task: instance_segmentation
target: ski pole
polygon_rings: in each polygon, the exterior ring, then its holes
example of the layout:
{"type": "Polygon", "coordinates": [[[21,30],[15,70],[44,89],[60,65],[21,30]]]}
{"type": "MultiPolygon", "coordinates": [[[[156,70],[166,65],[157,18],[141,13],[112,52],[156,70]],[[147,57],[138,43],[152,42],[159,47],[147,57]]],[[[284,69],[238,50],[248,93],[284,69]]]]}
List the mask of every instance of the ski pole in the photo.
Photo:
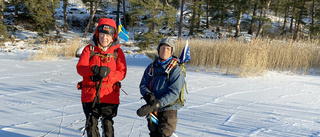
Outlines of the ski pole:
{"type": "Polygon", "coordinates": [[[158,125],[158,119],[151,113],[150,112],[151,118],[151,119],[154,123],[158,125]]]}
{"type": "Polygon", "coordinates": [[[122,88],[121,90],[127,95],[128,95],[122,88]]]}
{"type": "MultiPolygon", "coordinates": [[[[157,117],[151,113],[150,112],[150,116],[149,116],[153,122],[157,125],[158,125],[158,121],[159,121],[157,117]]],[[[175,133],[171,134],[175,137],[178,137],[175,133]]]]}
{"type": "MultiPolygon", "coordinates": [[[[92,106],[92,110],[96,104],[97,100],[99,104],[100,103],[100,99],[99,92],[102,84],[103,78],[101,78],[100,81],[99,85],[97,87],[97,81],[96,84],[96,95],[93,102],[92,106]]],[[[91,111],[86,119],[85,129],[84,129],[82,137],[84,137],[86,129],[87,129],[92,114],[91,111]]]]}

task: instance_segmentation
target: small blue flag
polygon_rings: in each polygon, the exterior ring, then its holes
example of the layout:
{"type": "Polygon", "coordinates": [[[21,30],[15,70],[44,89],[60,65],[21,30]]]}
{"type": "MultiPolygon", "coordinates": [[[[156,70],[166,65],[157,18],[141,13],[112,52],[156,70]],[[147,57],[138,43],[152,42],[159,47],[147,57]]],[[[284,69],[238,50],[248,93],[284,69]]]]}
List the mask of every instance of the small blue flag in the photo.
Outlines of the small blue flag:
{"type": "Polygon", "coordinates": [[[127,42],[129,39],[128,33],[122,25],[119,19],[118,33],[118,35],[119,37],[127,42]]]}
{"type": "Polygon", "coordinates": [[[189,47],[188,40],[187,40],[186,44],[183,50],[179,59],[180,59],[180,63],[182,63],[180,64],[188,62],[191,58],[190,51],[189,47]]]}

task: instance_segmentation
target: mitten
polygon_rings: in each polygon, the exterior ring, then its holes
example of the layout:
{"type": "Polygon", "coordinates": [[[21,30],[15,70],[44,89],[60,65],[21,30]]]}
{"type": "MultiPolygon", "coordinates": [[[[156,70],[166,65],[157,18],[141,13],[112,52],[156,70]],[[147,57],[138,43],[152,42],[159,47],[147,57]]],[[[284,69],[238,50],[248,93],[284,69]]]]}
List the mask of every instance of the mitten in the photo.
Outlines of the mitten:
{"type": "Polygon", "coordinates": [[[100,71],[100,67],[97,65],[96,65],[92,67],[91,70],[93,74],[94,75],[98,75],[100,71]]]}
{"type": "Polygon", "coordinates": [[[154,99],[150,104],[146,104],[142,106],[142,107],[137,110],[137,115],[141,117],[145,116],[154,111],[159,110],[157,109],[161,108],[161,102],[156,99],[154,99]]]}
{"type": "Polygon", "coordinates": [[[107,77],[110,72],[110,68],[105,66],[101,66],[100,68],[99,75],[102,79],[103,78],[107,77]]]}

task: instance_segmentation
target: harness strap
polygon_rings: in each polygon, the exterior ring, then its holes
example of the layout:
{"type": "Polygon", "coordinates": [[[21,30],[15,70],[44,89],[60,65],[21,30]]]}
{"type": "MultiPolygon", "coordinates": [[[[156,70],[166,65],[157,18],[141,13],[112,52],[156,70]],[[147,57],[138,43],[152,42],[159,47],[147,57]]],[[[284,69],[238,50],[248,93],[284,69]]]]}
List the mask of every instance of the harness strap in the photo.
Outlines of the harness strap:
{"type": "Polygon", "coordinates": [[[110,54],[111,53],[106,54],[94,52],[94,48],[96,48],[92,45],[90,45],[90,58],[89,60],[91,60],[91,58],[95,55],[100,56],[101,58],[106,60],[106,62],[109,62],[113,56],[113,59],[114,57],[116,63],[117,63],[118,55],[118,49],[117,47],[114,51],[114,53],[110,54]]]}

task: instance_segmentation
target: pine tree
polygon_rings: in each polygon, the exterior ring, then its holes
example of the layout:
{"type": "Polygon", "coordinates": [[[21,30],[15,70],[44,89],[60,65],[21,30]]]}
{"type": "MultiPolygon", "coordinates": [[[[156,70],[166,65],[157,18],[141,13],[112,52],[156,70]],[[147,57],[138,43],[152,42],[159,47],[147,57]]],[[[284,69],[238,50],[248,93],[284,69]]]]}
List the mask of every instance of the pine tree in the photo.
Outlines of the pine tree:
{"type": "Polygon", "coordinates": [[[201,8],[202,7],[198,5],[202,5],[202,1],[196,0],[193,3],[192,1],[192,5],[188,6],[189,10],[190,8],[192,12],[191,14],[192,14],[190,21],[189,32],[189,37],[190,35],[194,35],[200,32],[198,32],[198,31],[200,27],[198,24],[198,22],[199,24],[201,19],[200,16],[202,16],[204,12],[203,11],[201,8]]]}
{"type": "Polygon", "coordinates": [[[284,5],[285,9],[284,10],[284,19],[283,26],[281,31],[281,35],[286,35],[286,32],[287,28],[286,30],[287,19],[289,16],[289,11],[290,5],[289,1],[291,0],[287,0],[287,1],[284,5]]]}
{"type": "Polygon", "coordinates": [[[175,17],[175,13],[177,13],[177,11],[170,3],[169,4],[167,0],[165,0],[165,2],[163,4],[163,10],[162,10],[165,14],[163,20],[161,21],[166,22],[163,24],[165,24],[164,28],[167,29],[171,30],[169,35],[175,35],[175,31],[174,33],[175,28],[175,24],[177,20],[175,17]]]}
{"type": "Polygon", "coordinates": [[[250,22],[250,25],[248,29],[248,34],[254,35],[253,34],[254,28],[257,18],[257,11],[259,0],[255,0],[251,3],[253,4],[252,8],[253,6],[253,11],[250,22]]]}
{"type": "Polygon", "coordinates": [[[310,27],[310,37],[313,38],[318,38],[316,39],[320,38],[320,22],[319,24],[320,16],[320,2],[316,0],[312,0],[311,14],[312,20],[310,27]]]}
{"type": "Polygon", "coordinates": [[[260,18],[261,22],[259,25],[258,31],[256,35],[256,38],[261,34],[263,30],[266,23],[270,21],[271,20],[267,18],[269,8],[271,1],[272,0],[263,0],[264,2],[263,12],[263,16],[260,18]]]}
{"type": "Polygon", "coordinates": [[[237,20],[235,27],[236,31],[235,35],[233,36],[235,37],[239,37],[240,31],[241,26],[242,14],[247,12],[248,10],[249,12],[249,5],[247,0],[234,0],[230,2],[234,5],[234,8],[235,6],[234,12],[233,16],[234,14],[234,16],[237,20]]]}
{"type": "Polygon", "coordinates": [[[60,0],[50,0],[52,1],[44,0],[27,0],[29,1],[25,1],[25,4],[28,8],[31,13],[32,17],[32,18],[36,23],[35,32],[36,30],[41,37],[42,35],[43,37],[44,33],[49,33],[49,31],[53,29],[56,24],[54,17],[53,19],[53,14],[55,14],[55,13],[54,9],[59,7],[60,0]],[[52,8],[53,7],[55,8],[52,8]]]}
{"type": "Polygon", "coordinates": [[[167,27],[169,29],[174,30],[174,25],[176,21],[175,17],[176,9],[172,6],[167,1],[153,0],[145,0],[143,1],[139,0],[130,0],[131,8],[132,6],[131,17],[131,21],[135,22],[139,22],[140,21],[146,25],[145,31],[141,34],[137,35],[135,35],[135,40],[139,41],[138,47],[139,46],[141,50],[147,49],[148,47],[157,45],[157,44],[163,37],[164,36],[159,33],[159,29],[167,27]]]}
{"type": "Polygon", "coordinates": [[[298,40],[299,38],[300,33],[301,29],[301,25],[304,24],[305,24],[302,20],[302,19],[305,14],[303,13],[307,11],[305,9],[306,1],[308,0],[304,0],[299,2],[302,2],[302,6],[301,4],[298,20],[297,23],[298,23],[295,29],[295,32],[293,38],[294,40],[298,40]]]}

